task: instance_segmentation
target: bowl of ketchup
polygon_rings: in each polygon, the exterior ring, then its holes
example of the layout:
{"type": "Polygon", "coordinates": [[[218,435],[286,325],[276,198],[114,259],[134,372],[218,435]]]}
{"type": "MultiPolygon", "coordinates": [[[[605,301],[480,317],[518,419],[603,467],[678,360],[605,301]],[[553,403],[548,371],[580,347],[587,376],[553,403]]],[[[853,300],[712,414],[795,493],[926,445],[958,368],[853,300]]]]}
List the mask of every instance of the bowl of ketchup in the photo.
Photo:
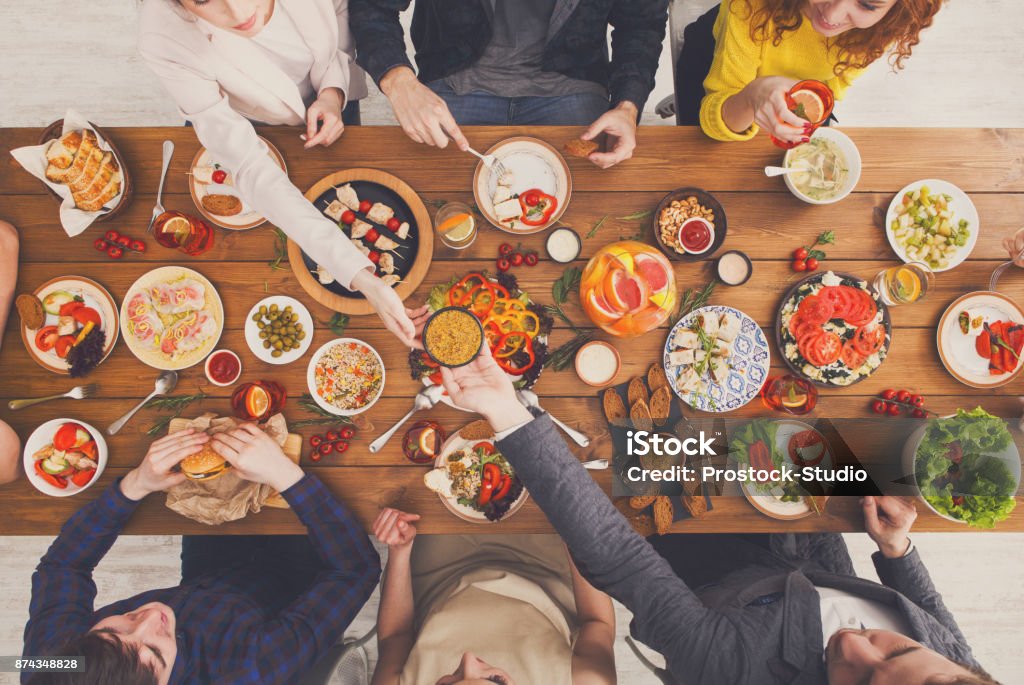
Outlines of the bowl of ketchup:
{"type": "Polygon", "coordinates": [[[727,230],[726,213],[720,202],[710,193],[697,187],[683,187],[669,192],[661,201],[655,210],[652,219],[652,225],[655,241],[666,256],[674,260],[694,262],[709,258],[721,248],[725,241],[727,230]],[[713,217],[712,221],[696,216],[691,216],[683,221],[675,230],[675,245],[666,244],[662,237],[659,219],[664,211],[674,200],[686,204],[691,198],[695,198],[699,205],[710,212],[713,217]]]}
{"type": "Polygon", "coordinates": [[[706,219],[695,217],[686,221],[680,228],[678,234],[678,240],[680,244],[687,253],[697,255],[705,253],[710,247],[714,239],[714,228],[706,219]]]}
{"type": "Polygon", "coordinates": [[[215,385],[222,387],[230,386],[238,380],[241,374],[241,362],[236,353],[226,349],[220,349],[212,353],[207,359],[205,365],[205,372],[209,381],[215,385]]]}

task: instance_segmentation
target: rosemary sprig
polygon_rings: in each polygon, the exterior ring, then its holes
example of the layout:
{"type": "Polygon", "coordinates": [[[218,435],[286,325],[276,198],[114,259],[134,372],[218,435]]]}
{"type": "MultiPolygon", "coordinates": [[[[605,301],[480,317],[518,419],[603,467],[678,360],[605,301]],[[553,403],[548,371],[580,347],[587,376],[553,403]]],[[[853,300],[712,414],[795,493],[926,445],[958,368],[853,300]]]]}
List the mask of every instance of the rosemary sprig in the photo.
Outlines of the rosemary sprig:
{"type": "Polygon", "coordinates": [[[151,437],[158,435],[165,430],[173,419],[178,418],[189,405],[194,402],[202,402],[207,396],[204,392],[188,395],[176,395],[152,398],[144,407],[174,412],[170,415],[159,417],[147,431],[147,435],[151,437]]]}
{"type": "Polygon", "coordinates": [[[598,231],[606,221],[609,217],[605,215],[599,219],[585,237],[589,239],[595,236],[598,231]]]}
{"type": "Polygon", "coordinates": [[[689,313],[706,305],[716,286],[716,281],[711,281],[698,291],[691,288],[685,290],[680,300],[679,306],[675,315],[674,321],[677,322],[689,313]]]}
{"type": "Polygon", "coordinates": [[[296,402],[299,406],[308,412],[312,413],[325,420],[321,420],[307,419],[303,420],[311,423],[302,424],[301,421],[289,424],[294,427],[297,425],[320,425],[328,423],[348,424],[351,425],[353,421],[348,417],[338,416],[327,411],[318,404],[316,402],[310,394],[306,393],[296,402]]]}
{"type": "Polygon", "coordinates": [[[281,265],[282,261],[287,260],[287,249],[288,239],[286,234],[279,228],[274,227],[275,234],[274,257],[268,262],[268,266],[273,270],[285,270],[281,265]]]}
{"type": "Polygon", "coordinates": [[[616,217],[617,220],[629,221],[638,220],[642,220],[652,215],[653,211],[649,209],[647,210],[643,210],[632,213],[625,216],[616,217]]]}
{"type": "Polygon", "coordinates": [[[305,419],[289,423],[289,429],[297,429],[314,425],[318,426],[323,425],[346,424],[351,422],[347,421],[345,417],[332,416],[328,417],[321,417],[305,419]]]}
{"type": "Polygon", "coordinates": [[[556,371],[561,371],[567,368],[573,363],[576,354],[581,347],[592,339],[592,335],[589,331],[572,328],[577,331],[574,337],[567,342],[552,351],[544,363],[545,368],[551,368],[556,371]]]}
{"type": "Polygon", "coordinates": [[[154,423],[146,432],[148,436],[153,437],[157,436],[165,430],[173,419],[178,418],[178,414],[172,415],[162,416],[157,419],[154,423]]]}

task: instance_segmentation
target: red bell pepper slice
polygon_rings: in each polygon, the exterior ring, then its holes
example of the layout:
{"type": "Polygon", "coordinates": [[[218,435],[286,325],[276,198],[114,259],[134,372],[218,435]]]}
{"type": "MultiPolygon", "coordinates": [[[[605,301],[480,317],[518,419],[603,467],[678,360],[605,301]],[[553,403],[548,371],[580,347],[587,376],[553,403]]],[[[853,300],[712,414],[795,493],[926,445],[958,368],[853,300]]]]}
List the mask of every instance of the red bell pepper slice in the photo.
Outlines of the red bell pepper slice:
{"type": "MultiPolygon", "coordinates": [[[[513,364],[512,359],[515,355],[507,358],[495,357],[495,361],[503,370],[512,375],[521,375],[534,366],[536,360],[532,345],[532,341],[527,336],[527,341],[524,346],[523,350],[528,353],[529,359],[527,363],[518,367],[513,364]]],[[[510,335],[521,333],[519,332],[505,334],[510,335]]]]}
{"type": "Polygon", "coordinates": [[[538,189],[532,189],[524,192],[519,195],[519,201],[523,213],[520,219],[521,223],[528,226],[542,226],[548,223],[548,222],[558,206],[557,198],[538,189]],[[535,194],[538,198],[538,202],[532,206],[527,203],[525,197],[535,194]]]}
{"type": "Polygon", "coordinates": [[[494,489],[494,485],[490,482],[486,482],[481,484],[480,490],[478,494],[478,506],[482,507],[487,505],[491,501],[494,489]]]}
{"type": "Polygon", "coordinates": [[[65,489],[67,486],[67,481],[63,478],[52,475],[44,471],[41,466],[41,460],[34,461],[35,472],[48,483],[60,489],[65,489]]]}
{"type": "Polygon", "coordinates": [[[511,488],[512,482],[511,476],[507,474],[503,474],[501,478],[500,482],[492,496],[492,500],[496,502],[501,500],[508,495],[511,488]]]}
{"type": "Polygon", "coordinates": [[[71,481],[77,486],[82,487],[88,484],[92,479],[96,473],[96,469],[89,469],[87,470],[79,471],[71,476],[71,481]]]}
{"type": "MultiPolygon", "coordinates": [[[[489,455],[493,454],[494,450],[494,445],[490,442],[486,441],[482,441],[475,444],[473,448],[474,450],[481,449],[485,455],[489,455]]],[[[486,471],[486,466],[496,466],[493,464],[489,464],[485,466],[485,473],[486,471]]]]}

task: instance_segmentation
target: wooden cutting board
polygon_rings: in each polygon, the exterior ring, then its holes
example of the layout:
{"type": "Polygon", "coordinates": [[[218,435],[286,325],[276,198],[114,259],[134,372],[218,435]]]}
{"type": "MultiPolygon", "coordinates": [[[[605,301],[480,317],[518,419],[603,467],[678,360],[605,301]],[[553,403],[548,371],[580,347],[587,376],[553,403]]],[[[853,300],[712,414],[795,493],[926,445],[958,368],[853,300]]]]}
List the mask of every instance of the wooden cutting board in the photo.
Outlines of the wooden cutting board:
{"type": "MultiPolygon", "coordinates": [[[[285,455],[294,462],[298,464],[300,460],[303,440],[301,436],[293,433],[289,433],[282,448],[285,455]]],[[[171,420],[169,424],[168,433],[174,433],[186,429],[192,420],[178,417],[171,420]]],[[[289,507],[286,502],[276,491],[264,504],[266,507],[287,509],[289,507]]]]}

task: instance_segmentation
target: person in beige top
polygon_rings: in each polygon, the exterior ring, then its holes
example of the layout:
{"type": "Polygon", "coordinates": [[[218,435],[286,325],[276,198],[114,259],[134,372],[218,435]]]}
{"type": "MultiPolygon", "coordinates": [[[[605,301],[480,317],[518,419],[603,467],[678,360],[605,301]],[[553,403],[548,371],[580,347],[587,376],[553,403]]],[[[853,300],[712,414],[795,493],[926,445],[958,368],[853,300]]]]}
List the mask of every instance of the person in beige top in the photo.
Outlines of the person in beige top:
{"type": "Polygon", "coordinates": [[[538,685],[613,685],[616,681],[614,659],[615,619],[611,599],[591,585],[579,574],[560,539],[555,535],[427,536],[416,541],[415,515],[388,508],[379,513],[372,532],[389,549],[378,614],[378,660],[371,685],[538,685]]]}
{"type": "MultiPolygon", "coordinates": [[[[19,238],[16,228],[8,222],[0,220],[0,347],[2,347],[2,339],[13,303],[18,271],[19,238]]],[[[13,481],[18,477],[21,452],[19,437],[7,423],[0,419],[0,485],[13,481]]]]}
{"type": "Polygon", "coordinates": [[[183,115],[194,127],[199,140],[219,163],[233,172],[234,186],[246,204],[280,228],[331,274],[340,285],[363,294],[392,333],[410,347],[416,347],[414,323],[394,290],[375,277],[371,261],[291,183],[286,173],[272,161],[253,124],[304,126],[305,148],[332,145],[343,133],[342,111],[346,103],[366,96],[365,74],[353,63],[347,0],[144,0],[140,13],[138,47],[142,58],[159,79],[183,115]]]}

